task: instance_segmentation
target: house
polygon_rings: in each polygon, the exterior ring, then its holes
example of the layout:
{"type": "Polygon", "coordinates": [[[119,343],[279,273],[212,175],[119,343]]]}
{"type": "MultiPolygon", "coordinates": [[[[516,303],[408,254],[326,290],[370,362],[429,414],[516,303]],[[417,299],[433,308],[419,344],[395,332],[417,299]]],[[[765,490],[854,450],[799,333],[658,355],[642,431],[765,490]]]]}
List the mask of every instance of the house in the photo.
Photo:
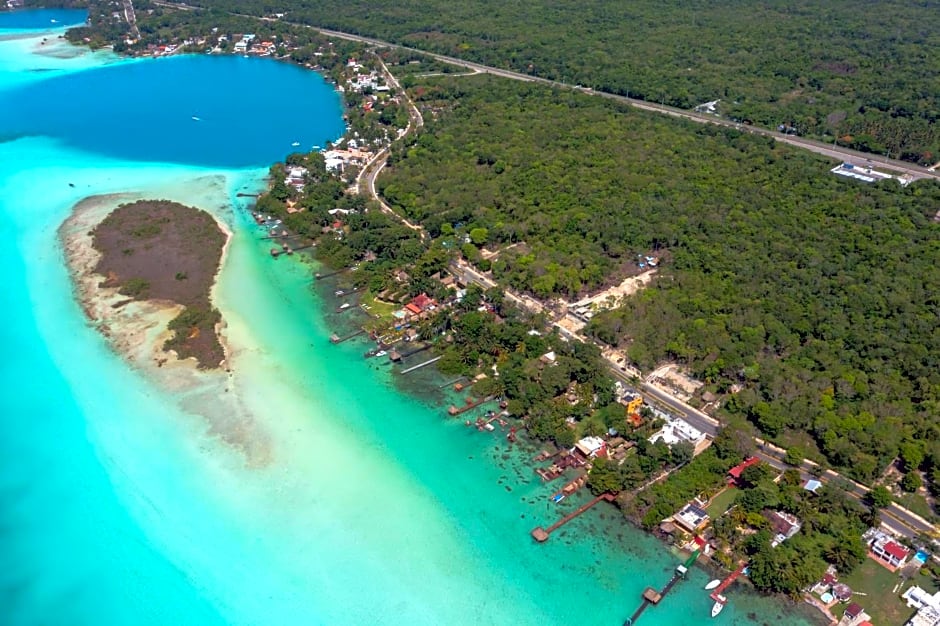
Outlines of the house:
{"type": "Polygon", "coordinates": [[[776,511],[769,511],[764,513],[764,516],[768,521],[774,533],[774,537],[771,543],[771,547],[775,547],[795,535],[801,529],[801,523],[799,519],[793,515],[784,512],[776,511]]]}
{"type": "Polygon", "coordinates": [[[871,551],[879,560],[893,568],[902,567],[912,551],[902,546],[889,537],[883,535],[875,539],[871,544],[871,551]]]}
{"type": "Polygon", "coordinates": [[[859,619],[864,612],[864,609],[857,603],[853,602],[854,603],[849,604],[844,613],[845,617],[851,620],[859,619]]]}
{"type": "Polygon", "coordinates": [[[422,312],[432,307],[436,304],[434,300],[429,297],[426,293],[421,293],[412,300],[412,304],[415,304],[422,312]]]}
{"type": "Polygon", "coordinates": [[[810,479],[803,483],[802,488],[815,494],[822,486],[822,484],[819,480],[815,479],[810,479]]]}
{"type": "MultiPolygon", "coordinates": [[[[650,437],[649,442],[654,443],[660,440],[671,446],[684,441],[692,444],[696,455],[702,451],[708,446],[709,442],[705,434],[696,429],[687,422],[678,418],[672,418],[667,420],[663,427],[656,433],[650,437]]],[[[628,404],[628,418],[630,414],[630,407],[628,404]]]]}
{"type": "Polygon", "coordinates": [[[247,51],[248,47],[248,42],[244,40],[240,40],[234,45],[234,49],[236,53],[240,52],[243,53],[247,51]]]}
{"type": "Polygon", "coordinates": [[[834,568],[832,571],[828,571],[821,580],[814,584],[811,590],[814,593],[821,596],[829,592],[834,584],[838,581],[834,573],[834,568]]]}
{"type": "Polygon", "coordinates": [[[543,364],[550,365],[554,365],[556,362],[556,355],[554,351],[549,351],[538,358],[543,364]]]}
{"type": "Polygon", "coordinates": [[[599,457],[603,458],[607,456],[606,442],[602,438],[594,436],[589,436],[583,438],[576,443],[572,451],[579,454],[588,459],[599,457]]]}
{"type": "Polygon", "coordinates": [[[940,592],[930,595],[929,593],[918,586],[913,586],[906,590],[902,597],[907,603],[908,607],[916,609],[917,613],[906,623],[906,626],[936,626],[940,625],[940,592]]]}
{"type": "Polygon", "coordinates": [[[733,486],[737,486],[743,472],[747,468],[757,464],[761,461],[756,457],[750,457],[741,463],[730,469],[728,473],[729,477],[728,484],[733,486]]]}
{"type": "Polygon", "coordinates": [[[709,517],[705,510],[696,504],[690,502],[684,508],[674,515],[672,519],[675,524],[691,533],[695,534],[708,524],[709,517]]]}

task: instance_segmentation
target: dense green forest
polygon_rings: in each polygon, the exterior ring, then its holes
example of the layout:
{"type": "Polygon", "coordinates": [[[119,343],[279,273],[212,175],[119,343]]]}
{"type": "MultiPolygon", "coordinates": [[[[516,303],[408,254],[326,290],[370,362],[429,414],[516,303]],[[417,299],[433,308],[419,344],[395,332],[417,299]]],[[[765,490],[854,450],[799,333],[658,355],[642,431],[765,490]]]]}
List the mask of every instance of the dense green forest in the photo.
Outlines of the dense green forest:
{"type": "Polygon", "coordinates": [[[915,466],[940,460],[940,434],[936,422],[940,389],[940,299],[940,227],[931,218],[940,206],[940,186],[925,181],[903,188],[894,181],[870,186],[829,175],[827,160],[743,133],[651,116],[590,97],[485,77],[438,79],[436,86],[414,89],[427,114],[427,132],[397,154],[380,183],[389,202],[437,235],[459,227],[492,248],[506,248],[495,261],[480,261],[505,283],[540,296],[574,296],[634,267],[636,254],[657,248],[667,261],[654,285],[612,312],[596,316],[587,330],[606,343],[624,343],[632,360],[647,370],[663,359],[676,359],[720,391],[743,386],[725,405],[725,411],[746,416],[767,434],[787,444],[815,447],[834,464],[867,481],[909,444],[915,466]]]}
{"type": "Polygon", "coordinates": [[[627,3],[604,0],[564,3],[540,0],[512,3],[478,0],[456,3],[440,0],[406,3],[388,0],[196,0],[188,3],[257,15],[287,13],[285,19],[371,36],[553,79],[685,108],[718,99],[724,115],[772,128],[782,125],[801,134],[832,139],[836,134],[844,145],[924,163],[936,161],[940,152],[940,57],[932,52],[940,49],[940,14],[934,2],[889,0],[875,4],[858,0],[767,0],[759,3],[743,0],[710,2],[639,0],[627,3]]]}

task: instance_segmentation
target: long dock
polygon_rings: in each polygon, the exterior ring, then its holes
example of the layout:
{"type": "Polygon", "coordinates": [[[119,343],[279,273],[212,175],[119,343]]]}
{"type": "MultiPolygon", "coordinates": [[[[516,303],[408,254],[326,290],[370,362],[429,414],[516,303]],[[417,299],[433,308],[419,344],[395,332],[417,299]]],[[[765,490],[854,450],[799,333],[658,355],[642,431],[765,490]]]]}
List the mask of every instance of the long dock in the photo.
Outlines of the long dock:
{"type": "Polygon", "coordinates": [[[327,273],[316,273],[315,276],[316,279],[323,279],[331,277],[347,271],[350,268],[345,268],[327,273]]]}
{"type": "Polygon", "coordinates": [[[367,331],[364,329],[360,329],[356,331],[347,335],[341,337],[335,333],[331,335],[330,341],[335,344],[339,344],[359,335],[363,334],[367,331]]]}
{"type": "Polygon", "coordinates": [[[743,572],[746,568],[749,562],[745,562],[741,563],[738,568],[722,581],[718,587],[714,589],[710,595],[711,599],[717,602],[726,603],[727,599],[722,594],[743,572]]]}
{"type": "Polygon", "coordinates": [[[413,371],[434,363],[441,359],[441,356],[438,356],[431,359],[405,369],[400,372],[402,375],[407,374],[413,371]]]}
{"type": "Polygon", "coordinates": [[[453,405],[450,406],[447,413],[452,416],[456,416],[475,408],[485,403],[494,399],[491,395],[478,400],[469,400],[464,406],[460,407],[453,405]]]}
{"type": "Polygon", "coordinates": [[[603,500],[609,502],[614,500],[615,496],[609,492],[596,497],[573,512],[563,517],[547,528],[537,527],[531,531],[532,537],[538,542],[545,542],[550,537],[551,533],[582,514],[603,500]]]}
{"type": "Polygon", "coordinates": [[[640,605],[632,615],[624,621],[623,626],[634,626],[645,611],[649,606],[659,604],[668,594],[677,583],[684,578],[688,570],[697,559],[702,551],[696,550],[684,563],[677,566],[673,575],[663,588],[657,592],[653,587],[647,587],[642,594],[642,600],[640,605]]]}
{"type": "Polygon", "coordinates": [[[430,343],[423,345],[409,351],[401,353],[401,358],[403,359],[419,353],[427,350],[433,347],[433,344],[430,343]]]}

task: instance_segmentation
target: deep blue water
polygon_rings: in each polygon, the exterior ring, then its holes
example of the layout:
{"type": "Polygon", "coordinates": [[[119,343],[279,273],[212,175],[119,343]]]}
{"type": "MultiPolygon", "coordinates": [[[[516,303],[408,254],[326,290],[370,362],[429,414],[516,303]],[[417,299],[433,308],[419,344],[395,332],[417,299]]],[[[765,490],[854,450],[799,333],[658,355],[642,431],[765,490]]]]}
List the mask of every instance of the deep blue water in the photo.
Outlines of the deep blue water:
{"type": "Polygon", "coordinates": [[[122,63],[48,78],[0,93],[0,109],[6,116],[0,139],[37,135],[53,136],[73,148],[123,160],[150,161],[233,168],[267,166],[293,151],[307,150],[339,137],[344,131],[338,94],[321,77],[299,67],[266,59],[225,56],[184,55],[166,58],[122,63]]]}
{"type": "Polygon", "coordinates": [[[79,25],[85,23],[88,14],[86,10],[70,9],[44,9],[42,10],[21,10],[6,12],[0,12],[0,30],[10,29],[21,30],[44,30],[79,25]]]}

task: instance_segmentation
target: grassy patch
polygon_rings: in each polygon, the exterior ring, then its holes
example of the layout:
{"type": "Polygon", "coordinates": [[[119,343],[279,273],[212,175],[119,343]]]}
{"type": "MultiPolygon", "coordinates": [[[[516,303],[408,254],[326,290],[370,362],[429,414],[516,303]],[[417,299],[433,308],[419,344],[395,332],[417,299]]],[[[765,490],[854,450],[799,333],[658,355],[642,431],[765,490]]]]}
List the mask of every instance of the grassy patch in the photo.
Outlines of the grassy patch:
{"type": "Polygon", "coordinates": [[[708,514],[713,520],[723,514],[733,503],[740,490],[733,488],[727,488],[712,499],[706,508],[708,514]]]}
{"type": "Polygon", "coordinates": [[[930,520],[936,517],[929,505],[924,497],[918,494],[909,493],[895,499],[899,504],[904,507],[925,519],[930,520]]]}
{"type": "Polygon", "coordinates": [[[891,592],[900,580],[899,574],[891,572],[868,557],[851,575],[840,577],[840,581],[849,585],[853,591],[866,594],[853,596],[853,601],[857,602],[871,615],[873,624],[903,624],[913,613],[900,597],[900,593],[891,592]]]}

